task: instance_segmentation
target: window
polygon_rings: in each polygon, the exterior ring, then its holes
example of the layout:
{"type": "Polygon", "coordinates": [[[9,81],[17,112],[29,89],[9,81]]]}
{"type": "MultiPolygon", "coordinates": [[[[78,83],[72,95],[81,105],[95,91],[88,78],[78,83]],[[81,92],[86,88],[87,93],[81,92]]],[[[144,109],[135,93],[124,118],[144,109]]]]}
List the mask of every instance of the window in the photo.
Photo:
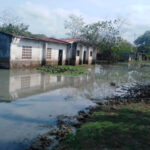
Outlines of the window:
{"type": "Polygon", "coordinates": [[[77,56],[80,56],[80,52],[81,51],[77,50],[77,56]]]}
{"type": "Polygon", "coordinates": [[[32,57],[32,47],[30,46],[23,46],[22,49],[22,59],[31,59],[32,57]]]}
{"type": "Polygon", "coordinates": [[[90,51],[90,55],[92,58],[93,53],[94,52],[90,51]]]}
{"type": "Polygon", "coordinates": [[[47,59],[51,59],[52,57],[52,49],[51,48],[47,48],[47,59]]]}

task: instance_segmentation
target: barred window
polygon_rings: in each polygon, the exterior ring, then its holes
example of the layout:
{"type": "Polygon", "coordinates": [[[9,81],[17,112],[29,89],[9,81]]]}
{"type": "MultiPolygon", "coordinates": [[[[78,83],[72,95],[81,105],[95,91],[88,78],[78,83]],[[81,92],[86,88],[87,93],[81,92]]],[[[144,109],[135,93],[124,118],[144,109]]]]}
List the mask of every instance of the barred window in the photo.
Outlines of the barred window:
{"type": "Polygon", "coordinates": [[[32,57],[32,47],[30,46],[23,46],[22,49],[22,59],[31,59],[32,57]]]}
{"type": "Polygon", "coordinates": [[[47,48],[47,59],[51,59],[52,57],[52,49],[51,48],[47,48]]]}

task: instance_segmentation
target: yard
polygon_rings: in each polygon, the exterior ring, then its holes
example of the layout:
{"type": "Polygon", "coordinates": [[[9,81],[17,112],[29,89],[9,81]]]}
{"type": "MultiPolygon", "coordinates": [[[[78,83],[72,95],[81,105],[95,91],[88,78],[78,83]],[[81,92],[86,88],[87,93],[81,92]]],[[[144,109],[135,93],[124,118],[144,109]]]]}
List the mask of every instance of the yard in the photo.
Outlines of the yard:
{"type": "Polygon", "coordinates": [[[150,148],[150,104],[146,104],[143,102],[135,104],[130,104],[123,106],[124,105],[114,107],[108,106],[103,106],[97,109],[94,113],[91,118],[87,120],[87,122],[77,129],[77,131],[76,135],[69,135],[67,136],[65,141],[61,143],[58,147],[55,148],[55,150],[149,150],[150,148]]]}

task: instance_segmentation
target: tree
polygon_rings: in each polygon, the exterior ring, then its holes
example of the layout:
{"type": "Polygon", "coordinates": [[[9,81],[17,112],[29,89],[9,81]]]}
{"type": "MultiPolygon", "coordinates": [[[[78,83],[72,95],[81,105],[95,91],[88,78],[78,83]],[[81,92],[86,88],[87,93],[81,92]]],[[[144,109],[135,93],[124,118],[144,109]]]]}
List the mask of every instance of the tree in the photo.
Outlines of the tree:
{"type": "Polygon", "coordinates": [[[107,42],[108,45],[111,45],[117,42],[118,40],[119,35],[120,37],[119,32],[119,28],[118,26],[119,20],[115,20],[113,21],[103,21],[91,24],[84,26],[84,28],[80,31],[82,32],[82,36],[84,39],[96,44],[101,44],[105,42],[107,42]]]}
{"type": "Polygon", "coordinates": [[[84,26],[81,30],[81,37],[85,40],[89,42],[94,44],[98,44],[100,42],[99,39],[100,41],[99,36],[100,23],[99,22],[97,23],[89,24],[84,26]]]}
{"type": "Polygon", "coordinates": [[[5,11],[1,12],[0,17],[0,31],[8,33],[16,34],[20,35],[18,34],[24,34],[28,32],[28,30],[29,26],[24,24],[25,23],[21,23],[21,21],[19,20],[21,20],[18,16],[14,15],[12,10],[3,10],[5,11]]]}
{"type": "Polygon", "coordinates": [[[41,38],[46,38],[48,37],[44,34],[32,34],[32,36],[33,36],[41,38]]]}
{"type": "Polygon", "coordinates": [[[66,21],[65,19],[65,29],[69,30],[68,31],[67,35],[71,38],[80,38],[81,35],[81,31],[85,23],[84,22],[83,18],[81,16],[71,15],[70,15],[66,21]]]}
{"type": "Polygon", "coordinates": [[[136,51],[136,47],[127,41],[121,38],[120,37],[120,41],[119,45],[114,46],[112,50],[113,50],[114,56],[115,59],[118,60],[124,61],[128,60],[129,56],[129,54],[130,54],[136,51]]]}
{"type": "Polygon", "coordinates": [[[87,25],[81,30],[82,34],[82,38],[94,44],[97,44],[99,47],[100,51],[103,56],[102,57],[108,60],[113,60],[113,47],[119,45],[120,41],[120,36],[119,32],[120,24],[120,20],[114,20],[112,21],[103,21],[87,25]]]}
{"type": "Polygon", "coordinates": [[[14,11],[10,9],[11,10],[5,10],[0,13],[0,31],[3,32],[13,34],[20,35],[29,36],[33,36],[41,38],[46,38],[47,36],[43,34],[32,34],[32,33],[28,31],[29,27],[29,25],[24,25],[26,24],[22,23],[20,17],[18,17],[18,16],[14,14],[14,11]]]}
{"type": "Polygon", "coordinates": [[[13,34],[22,35],[27,34],[28,30],[29,25],[28,27],[28,25],[24,25],[23,23],[15,25],[11,24],[4,24],[0,27],[0,31],[13,34]]]}
{"type": "MultiPolygon", "coordinates": [[[[85,24],[82,17],[80,15],[80,17],[73,15],[74,16],[70,15],[65,25],[65,28],[69,30],[68,35],[70,35],[71,38],[80,38],[91,43],[91,44],[95,44],[99,47],[99,51],[104,59],[107,59],[108,61],[112,61],[117,58],[115,57],[120,55],[116,54],[119,52],[117,48],[121,48],[119,50],[124,49],[120,46],[124,43],[126,43],[123,45],[131,45],[126,42],[123,42],[121,37],[120,35],[120,31],[121,27],[124,22],[124,20],[118,19],[107,21],[99,21],[95,23],[89,24],[85,24]],[[116,51],[114,50],[116,47],[116,51]]],[[[131,51],[126,49],[128,53],[128,51],[131,51]]],[[[123,50],[122,51],[123,53],[123,50]]]]}
{"type": "Polygon", "coordinates": [[[145,53],[149,58],[150,56],[150,31],[146,31],[143,35],[139,36],[134,42],[137,46],[138,48],[138,52],[140,52],[145,53]]]}

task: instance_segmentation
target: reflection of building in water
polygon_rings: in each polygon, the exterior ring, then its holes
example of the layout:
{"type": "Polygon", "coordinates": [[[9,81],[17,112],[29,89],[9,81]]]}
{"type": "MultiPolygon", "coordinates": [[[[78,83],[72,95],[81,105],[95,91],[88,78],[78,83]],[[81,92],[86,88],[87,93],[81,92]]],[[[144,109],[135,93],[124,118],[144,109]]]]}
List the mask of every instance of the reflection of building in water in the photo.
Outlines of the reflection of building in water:
{"type": "Polygon", "coordinates": [[[3,100],[8,101],[26,97],[46,92],[58,89],[64,88],[68,89],[69,92],[69,88],[73,90],[73,94],[76,95],[78,91],[79,92],[83,95],[85,90],[91,93],[95,87],[103,82],[107,81],[102,79],[103,80],[96,79],[96,75],[93,71],[87,75],[86,74],[78,77],[74,77],[58,76],[46,74],[39,72],[35,70],[0,70],[0,74],[2,74],[2,76],[0,76],[0,86],[1,91],[0,92],[0,98],[1,102],[3,100]]]}
{"type": "MultiPolygon", "coordinates": [[[[86,97],[99,97],[103,96],[104,97],[108,95],[109,92],[111,94],[115,87],[113,87],[109,84],[112,82],[116,83],[117,87],[127,82],[131,82],[131,79],[136,81],[141,81],[142,79],[141,78],[145,79],[144,77],[148,75],[149,71],[143,73],[143,74],[139,71],[128,70],[128,66],[122,66],[121,68],[115,67],[110,66],[110,69],[107,65],[107,68],[103,68],[101,67],[91,71],[87,76],[87,74],[77,77],[58,76],[46,74],[39,72],[35,70],[0,70],[0,101],[7,101],[14,100],[20,98],[24,98],[30,96],[55,90],[65,88],[66,92],[71,96],[78,95],[83,95],[86,97]]],[[[143,72],[143,67],[142,70],[143,72]]]]}
{"type": "MultiPolygon", "coordinates": [[[[47,90],[47,84],[52,85],[48,87],[50,87],[55,89],[62,83],[57,84],[57,76],[52,76],[43,74],[36,71],[32,71],[28,70],[25,71],[21,70],[0,70],[0,75],[1,73],[0,80],[0,100],[5,100],[7,101],[15,99],[29,96],[40,93],[46,90],[47,90]]],[[[60,79],[59,80],[60,82],[60,79]]]]}
{"type": "Polygon", "coordinates": [[[30,76],[24,76],[26,77],[21,77],[21,88],[29,88],[30,86],[31,79],[30,76]]]}
{"type": "Polygon", "coordinates": [[[22,98],[38,94],[45,92],[62,88],[69,88],[71,87],[82,88],[81,83],[82,85],[86,84],[87,80],[88,80],[87,75],[79,77],[74,78],[74,77],[57,76],[53,75],[46,74],[39,72],[31,70],[0,70],[0,101],[10,101],[15,99],[22,98]]]}

